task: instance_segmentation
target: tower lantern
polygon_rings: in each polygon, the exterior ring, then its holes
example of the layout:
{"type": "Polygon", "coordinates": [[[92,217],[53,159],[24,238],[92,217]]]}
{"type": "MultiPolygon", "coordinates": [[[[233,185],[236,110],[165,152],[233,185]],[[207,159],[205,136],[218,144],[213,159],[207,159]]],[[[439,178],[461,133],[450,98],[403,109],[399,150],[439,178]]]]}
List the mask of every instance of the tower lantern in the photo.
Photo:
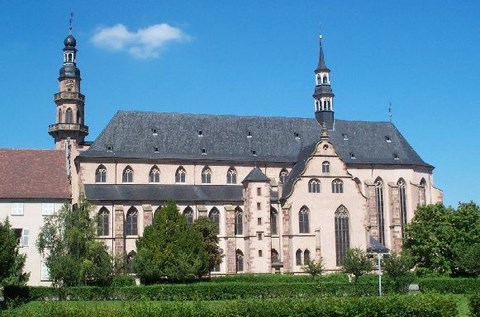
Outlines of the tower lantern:
{"type": "Polygon", "coordinates": [[[326,66],[322,43],[322,35],[320,35],[319,40],[320,45],[319,54],[319,60],[318,65],[314,72],[315,74],[315,88],[313,96],[314,100],[315,116],[320,125],[325,125],[328,130],[333,130],[334,126],[334,114],[333,101],[334,95],[330,83],[330,69],[326,66]]]}

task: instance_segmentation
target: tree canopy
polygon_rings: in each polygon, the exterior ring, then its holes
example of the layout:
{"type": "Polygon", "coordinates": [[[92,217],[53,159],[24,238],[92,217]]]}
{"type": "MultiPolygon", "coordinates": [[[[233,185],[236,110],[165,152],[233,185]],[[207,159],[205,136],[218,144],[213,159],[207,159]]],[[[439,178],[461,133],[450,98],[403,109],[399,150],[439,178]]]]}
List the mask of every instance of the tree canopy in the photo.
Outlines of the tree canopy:
{"type": "Polygon", "coordinates": [[[96,240],[96,221],[90,217],[91,208],[89,203],[84,197],[80,197],[78,204],[72,206],[67,202],[63,206],[56,214],[45,219],[45,225],[41,228],[37,243],[37,247],[39,251],[46,256],[46,266],[48,267],[50,275],[54,285],[59,286],[96,285],[109,285],[112,278],[112,261],[106,247],[103,243],[96,240]]]}
{"type": "Polygon", "coordinates": [[[173,200],[169,200],[164,207],[156,211],[152,225],[145,227],[143,236],[138,239],[136,244],[137,248],[137,253],[134,259],[134,270],[143,283],[148,284],[157,283],[167,281],[183,281],[200,277],[208,272],[209,264],[209,255],[203,243],[204,239],[201,233],[193,229],[187,225],[186,217],[179,213],[177,206],[173,200]]]}
{"type": "Polygon", "coordinates": [[[372,261],[367,257],[367,253],[363,250],[358,248],[352,248],[348,250],[346,255],[342,262],[343,271],[348,274],[352,274],[354,277],[354,282],[357,282],[358,278],[362,275],[369,272],[373,269],[372,261]]]}
{"type": "Polygon", "coordinates": [[[19,246],[17,237],[14,231],[11,227],[7,217],[4,222],[0,221],[0,286],[13,285],[24,285],[28,280],[29,274],[23,272],[26,256],[19,253],[19,246]]]}
{"type": "Polygon", "coordinates": [[[474,202],[469,203],[460,203],[457,209],[446,207],[441,204],[421,206],[417,209],[411,223],[407,225],[404,241],[404,250],[412,256],[417,270],[420,274],[430,272],[455,276],[474,275],[480,273],[477,263],[480,258],[480,252],[478,252],[478,246],[480,239],[480,208],[474,202]]]}

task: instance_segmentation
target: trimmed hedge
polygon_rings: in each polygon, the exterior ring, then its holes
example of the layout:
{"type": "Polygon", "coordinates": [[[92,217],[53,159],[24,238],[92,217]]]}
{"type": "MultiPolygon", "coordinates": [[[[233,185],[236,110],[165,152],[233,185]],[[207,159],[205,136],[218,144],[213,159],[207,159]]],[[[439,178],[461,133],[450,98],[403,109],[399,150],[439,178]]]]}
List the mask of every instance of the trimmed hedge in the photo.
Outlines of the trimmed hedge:
{"type": "MultiPolygon", "coordinates": [[[[366,296],[378,294],[378,287],[376,283],[366,283],[360,282],[356,284],[328,282],[322,283],[308,282],[298,283],[269,283],[225,282],[223,283],[165,284],[136,287],[137,286],[121,287],[98,287],[90,286],[59,289],[43,287],[31,287],[30,294],[31,300],[65,299],[72,300],[137,300],[141,299],[169,301],[174,300],[228,300],[232,299],[306,297],[325,295],[334,296],[366,296]]],[[[388,287],[383,289],[388,294],[388,287]]]]}
{"type": "Polygon", "coordinates": [[[418,280],[419,287],[421,292],[435,292],[443,294],[480,294],[480,278],[450,278],[446,277],[444,278],[423,278],[418,280]]]}
{"type": "Polygon", "coordinates": [[[456,303],[452,298],[439,295],[416,295],[414,296],[396,296],[355,298],[343,297],[338,298],[286,299],[244,300],[201,302],[196,301],[184,302],[106,302],[102,303],[82,302],[58,302],[32,303],[21,308],[4,312],[5,316],[12,317],[49,317],[53,316],[60,317],[74,316],[83,317],[124,317],[165,316],[172,317],[179,316],[183,317],[194,316],[198,317],[217,316],[246,316],[265,317],[311,316],[348,317],[358,316],[385,317],[449,317],[457,315],[456,303]]]}

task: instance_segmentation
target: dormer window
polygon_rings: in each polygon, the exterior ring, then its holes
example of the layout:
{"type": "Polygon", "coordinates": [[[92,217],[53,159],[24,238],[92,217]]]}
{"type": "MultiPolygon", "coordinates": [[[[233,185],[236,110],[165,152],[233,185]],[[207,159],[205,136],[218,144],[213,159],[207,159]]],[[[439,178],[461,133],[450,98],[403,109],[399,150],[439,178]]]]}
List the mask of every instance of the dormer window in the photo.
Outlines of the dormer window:
{"type": "Polygon", "coordinates": [[[251,152],[253,156],[257,156],[257,154],[255,150],[252,150],[251,152]]]}
{"type": "Polygon", "coordinates": [[[352,159],[356,159],[356,157],[354,153],[350,153],[350,158],[352,159]]]}
{"type": "Polygon", "coordinates": [[[341,135],[343,136],[343,140],[345,141],[349,140],[348,135],[346,134],[341,135]]]}
{"type": "Polygon", "coordinates": [[[154,153],[159,153],[159,147],[154,147],[154,153]]]}
{"type": "Polygon", "coordinates": [[[398,153],[394,153],[394,160],[399,160],[399,158],[398,153]]]}
{"type": "Polygon", "coordinates": [[[198,137],[202,137],[203,135],[203,131],[202,130],[198,130],[197,133],[198,133],[198,137]]]}
{"type": "Polygon", "coordinates": [[[107,145],[106,149],[108,153],[109,152],[112,152],[113,151],[113,147],[111,145],[107,145]]]}
{"type": "Polygon", "coordinates": [[[252,133],[253,132],[249,131],[247,133],[247,138],[252,138],[252,133]]]}
{"type": "Polygon", "coordinates": [[[387,143],[391,143],[391,139],[390,136],[385,136],[385,139],[387,143]]]}
{"type": "Polygon", "coordinates": [[[157,129],[156,128],[152,128],[152,133],[155,137],[157,134],[157,129]]]}
{"type": "Polygon", "coordinates": [[[300,137],[299,133],[295,132],[294,135],[295,139],[298,140],[300,139],[300,137]]]}
{"type": "Polygon", "coordinates": [[[203,155],[207,155],[207,152],[205,148],[202,148],[201,151],[202,156],[203,155]]]}

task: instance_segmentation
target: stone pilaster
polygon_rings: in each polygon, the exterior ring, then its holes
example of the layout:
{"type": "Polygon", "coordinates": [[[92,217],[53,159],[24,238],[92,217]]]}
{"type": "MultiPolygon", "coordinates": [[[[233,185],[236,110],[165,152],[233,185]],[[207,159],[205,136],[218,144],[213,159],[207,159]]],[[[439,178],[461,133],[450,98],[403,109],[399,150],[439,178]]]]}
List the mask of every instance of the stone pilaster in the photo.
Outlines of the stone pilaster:
{"type": "Polygon", "coordinates": [[[292,230],[291,225],[291,204],[287,203],[282,208],[282,220],[283,224],[282,245],[282,252],[283,266],[284,272],[288,272],[292,271],[291,245],[291,234],[292,230]]]}
{"type": "Polygon", "coordinates": [[[124,210],[123,206],[119,205],[115,205],[114,208],[115,217],[115,221],[114,244],[114,253],[117,255],[123,255],[125,252],[125,246],[124,223],[124,210]]]}
{"type": "Polygon", "coordinates": [[[390,228],[391,236],[391,249],[396,252],[400,252],[402,245],[402,231],[401,224],[400,201],[400,194],[398,185],[393,183],[389,183],[388,189],[390,198],[391,222],[390,228]]]}
{"type": "Polygon", "coordinates": [[[208,211],[206,206],[204,205],[199,205],[197,206],[198,218],[204,217],[204,218],[208,216],[208,211]]]}
{"type": "Polygon", "coordinates": [[[366,189],[367,203],[366,202],[367,208],[367,229],[372,237],[378,240],[379,236],[377,214],[376,198],[375,191],[375,184],[370,182],[365,182],[366,189]]]}
{"type": "Polygon", "coordinates": [[[320,229],[316,229],[315,232],[315,256],[314,260],[316,261],[320,261],[321,257],[321,233],[320,229]]]}
{"type": "Polygon", "coordinates": [[[226,218],[226,228],[227,246],[227,250],[225,250],[226,259],[227,267],[227,274],[231,274],[236,272],[236,251],[235,234],[234,230],[235,220],[235,208],[231,205],[226,205],[224,206],[226,218]]]}
{"type": "Polygon", "coordinates": [[[143,218],[144,227],[146,227],[152,225],[153,221],[153,213],[152,206],[149,204],[144,204],[143,206],[142,204],[143,214],[143,218]]]}

